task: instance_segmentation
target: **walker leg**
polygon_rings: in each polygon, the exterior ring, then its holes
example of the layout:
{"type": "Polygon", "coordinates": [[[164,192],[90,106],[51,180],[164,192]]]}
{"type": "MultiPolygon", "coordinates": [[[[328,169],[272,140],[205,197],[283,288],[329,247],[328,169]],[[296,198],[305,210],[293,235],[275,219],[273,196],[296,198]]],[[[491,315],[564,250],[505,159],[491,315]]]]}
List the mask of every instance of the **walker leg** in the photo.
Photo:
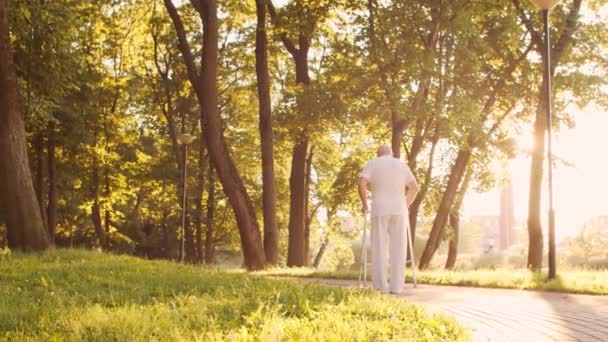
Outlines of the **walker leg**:
{"type": "Polygon", "coordinates": [[[407,243],[408,249],[410,253],[411,263],[412,272],[413,276],[413,285],[415,289],[417,287],[416,280],[416,265],[413,246],[411,233],[409,225],[408,224],[406,234],[408,239],[407,243]]]}

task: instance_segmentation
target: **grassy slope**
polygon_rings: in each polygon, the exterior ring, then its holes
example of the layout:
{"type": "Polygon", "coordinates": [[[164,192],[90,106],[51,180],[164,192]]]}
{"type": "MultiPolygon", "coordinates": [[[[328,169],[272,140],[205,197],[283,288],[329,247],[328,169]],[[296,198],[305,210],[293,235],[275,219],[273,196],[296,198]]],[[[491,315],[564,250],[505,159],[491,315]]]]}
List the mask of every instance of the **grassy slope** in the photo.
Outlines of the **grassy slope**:
{"type": "MultiPolygon", "coordinates": [[[[499,269],[493,270],[488,269],[484,270],[455,271],[435,270],[417,272],[417,282],[425,284],[501,288],[507,288],[563,292],[585,294],[608,295],[608,270],[601,271],[579,270],[569,270],[559,271],[556,279],[548,281],[546,273],[536,273],[525,270],[517,270],[499,269]]],[[[265,274],[279,276],[343,279],[358,279],[358,271],[320,272],[313,269],[274,269],[262,272],[265,274]]],[[[411,283],[411,272],[408,272],[407,281],[411,283]]]]}
{"type": "Polygon", "coordinates": [[[257,340],[268,341],[291,340],[360,340],[419,340],[434,341],[470,340],[470,335],[451,320],[436,316],[431,316],[420,309],[401,300],[371,292],[349,291],[312,285],[304,285],[294,281],[280,281],[239,273],[227,273],[198,267],[83,251],[60,250],[41,254],[0,257],[0,340],[159,340],[163,341],[186,340],[257,340]]]}

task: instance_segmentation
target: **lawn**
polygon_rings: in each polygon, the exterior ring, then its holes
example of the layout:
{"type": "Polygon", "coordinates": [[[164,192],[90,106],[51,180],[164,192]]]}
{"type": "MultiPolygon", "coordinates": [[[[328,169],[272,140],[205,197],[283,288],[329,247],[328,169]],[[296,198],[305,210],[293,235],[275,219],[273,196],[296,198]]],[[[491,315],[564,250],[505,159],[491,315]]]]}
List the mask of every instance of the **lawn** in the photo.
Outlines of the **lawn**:
{"type": "MultiPolygon", "coordinates": [[[[521,269],[517,270],[511,269],[480,269],[476,270],[457,270],[453,271],[439,270],[418,271],[416,275],[417,282],[423,284],[482,287],[497,288],[506,288],[574,293],[583,294],[608,295],[608,270],[579,270],[573,269],[558,271],[558,275],[555,279],[548,281],[546,272],[533,272],[521,269]]],[[[261,272],[266,275],[277,276],[314,278],[345,279],[358,279],[358,271],[347,271],[325,272],[307,268],[292,269],[288,268],[277,268],[261,272]]],[[[412,282],[411,273],[408,268],[407,282],[412,282]]]]}
{"type": "Polygon", "coordinates": [[[130,341],[212,341],[217,340],[258,341],[321,340],[326,341],[407,340],[430,341],[470,341],[470,333],[448,318],[431,314],[403,300],[369,291],[345,290],[287,280],[277,280],[236,272],[226,272],[200,267],[78,250],[56,250],[40,254],[0,256],[0,340],[20,341],[69,340],[130,341]]]}

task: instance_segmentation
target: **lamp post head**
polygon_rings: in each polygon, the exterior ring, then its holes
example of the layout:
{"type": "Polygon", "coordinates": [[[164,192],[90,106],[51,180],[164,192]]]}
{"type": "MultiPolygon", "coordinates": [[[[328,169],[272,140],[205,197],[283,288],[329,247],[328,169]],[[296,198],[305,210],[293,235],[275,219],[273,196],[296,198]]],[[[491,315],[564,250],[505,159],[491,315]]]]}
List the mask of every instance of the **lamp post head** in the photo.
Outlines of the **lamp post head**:
{"type": "Polygon", "coordinates": [[[536,7],[542,10],[549,10],[551,9],[561,1],[559,0],[530,0],[536,7]]]}
{"type": "Polygon", "coordinates": [[[179,144],[183,144],[187,145],[191,143],[194,139],[195,137],[192,135],[185,133],[183,134],[179,134],[177,137],[177,141],[179,144]]]}

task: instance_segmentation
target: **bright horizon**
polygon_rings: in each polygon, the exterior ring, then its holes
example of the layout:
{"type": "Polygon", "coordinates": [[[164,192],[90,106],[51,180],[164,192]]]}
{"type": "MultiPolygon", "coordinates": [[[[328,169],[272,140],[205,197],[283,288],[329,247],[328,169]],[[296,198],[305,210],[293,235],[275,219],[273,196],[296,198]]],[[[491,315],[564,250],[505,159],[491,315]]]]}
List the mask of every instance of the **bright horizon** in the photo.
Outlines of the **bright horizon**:
{"type": "MultiPolygon", "coordinates": [[[[571,111],[575,125],[572,129],[563,128],[558,132],[553,132],[553,153],[555,157],[573,165],[568,167],[558,162],[553,169],[554,206],[556,213],[556,238],[558,242],[568,236],[575,236],[580,230],[583,223],[598,215],[608,215],[608,201],[605,197],[608,193],[608,156],[603,150],[608,144],[608,134],[605,129],[608,125],[608,112],[591,105],[584,110],[576,109],[571,111]]],[[[527,216],[530,164],[530,156],[519,155],[509,163],[513,187],[514,211],[516,222],[525,221],[527,216]]],[[[499,215],[499,189],[495,188],[485,193],[479,193],[472,191],[466,196],[463,206],[465,219],[479,215],[499,215]]],[[[541,218],[545,232],[547,228],[547,181],[545,160],[542,194],[541,218]]],[[[516,137],[520,149],[531,148],[532,136],[528,131],[516,137]]],[[[501,170],[498,164],[493,172],[500,174],[501,170]]]]}

